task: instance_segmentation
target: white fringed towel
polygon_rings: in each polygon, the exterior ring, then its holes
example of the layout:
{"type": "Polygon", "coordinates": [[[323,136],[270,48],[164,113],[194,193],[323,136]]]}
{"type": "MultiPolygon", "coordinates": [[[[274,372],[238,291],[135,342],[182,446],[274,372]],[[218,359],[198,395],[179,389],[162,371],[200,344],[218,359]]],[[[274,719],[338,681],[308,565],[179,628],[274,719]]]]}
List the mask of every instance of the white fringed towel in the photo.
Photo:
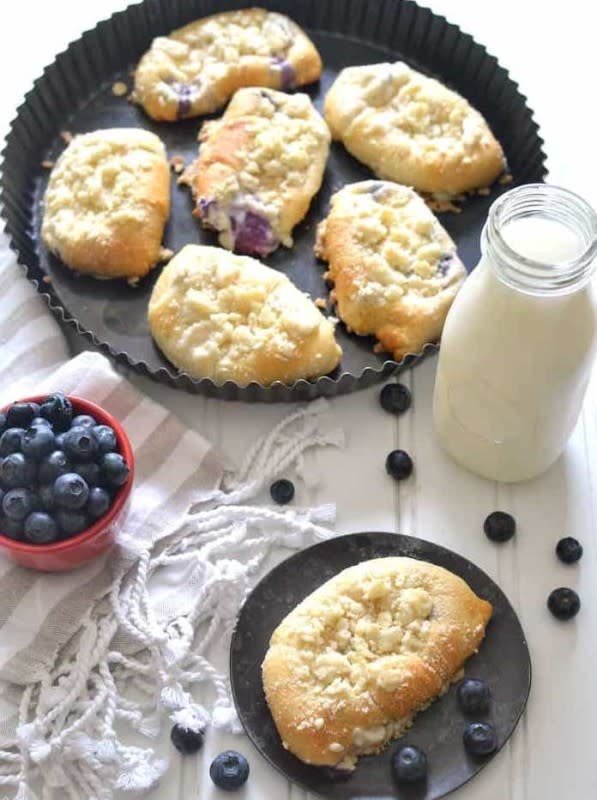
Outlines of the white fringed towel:
{"type": "Polygon", "coordinates": [[[0,402],[28,394],[57,390],[86,397],[102,405],[121,420],[135,449],[137,472],[131,508],[113,553],[71,573],[51,575],[32,572],[0,559],[0,789],[13,787],[19,800],[34,798],[33,788],[40,787],[42,798],[110,800],[116,790],[146,790],[155,783],[168,765],[150,748],[127,746],[116,733],[117,722],[124,719],[143,735],[154,736],[168,716],[174,721],[239,730],[226,676],[210,662],[210,645],[229,636],[239,607],[274,548],[300,548],[329,535],[334,508],[280,510],[252,505],[251,501],[271,480],[300,461],[305,450],[316,445],[342,445],[343,435],[331,422],[324,400],[293,412],[256,444],[235,474],[225,474],[220,457],[200,435],[186,427],[166,409],[138,393],[102,356],[88,351],[67,362],[66,342],[44,304],[24,279],[4,245],[0,259],[0,280],[7,290],[0,303],[0,402]],[[209,709],[194,701],[191,689],[209,686],[216,703],[209,709]]]}

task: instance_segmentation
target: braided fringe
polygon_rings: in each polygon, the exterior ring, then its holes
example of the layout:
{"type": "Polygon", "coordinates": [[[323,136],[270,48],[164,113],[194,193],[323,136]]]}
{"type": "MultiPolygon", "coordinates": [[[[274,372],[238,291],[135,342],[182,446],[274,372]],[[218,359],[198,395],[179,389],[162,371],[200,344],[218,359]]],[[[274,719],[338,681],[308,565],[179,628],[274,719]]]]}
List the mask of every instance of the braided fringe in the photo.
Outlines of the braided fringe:
{"type": "Polygon", "coordinates": [[[94,604],[79,631],[60,654],[46,679],[23,690],[16,738],[12,746],[0,752],[0,784],[16,788],[16,800],[38,800],[31,785],[41,785],[41,799],[112,800],[115,790],[148,791],[168,767],[151,749],[125,745],[115,733],[115,722],[125,720],[143,736],[157,735],[165,711],[173,722],[197,729],[209,725],[232,732],[241,732],[232,701],[228,677],[213,666],[207,657],[212,642],[230,637],[237,612],[271,551],[279,547],[298,549],[330,536],[335,512],[333,505],[309,510],[278,510],[244,504],[256,496],[274,477],[292,465],[303,468],[303,452],[316,445],[343,446],[343,433],[329,424],[326,401],[318,401],[288,416],[270,433],[254,444],[237,474],[228,476],[222,489],[195,496],[187,514],[150,549],[125,532],[119,538],[120,556],[114,559],[115,571],[110,593],[94,604]],[[177,608],[155,608],[152,604],[148,582],[163,569],[184,569],[184,582],[194,590],[177,593],[177,608]],[[193,701],[191,689],[207,685],[216,696],[212,710],[193,701]]]}

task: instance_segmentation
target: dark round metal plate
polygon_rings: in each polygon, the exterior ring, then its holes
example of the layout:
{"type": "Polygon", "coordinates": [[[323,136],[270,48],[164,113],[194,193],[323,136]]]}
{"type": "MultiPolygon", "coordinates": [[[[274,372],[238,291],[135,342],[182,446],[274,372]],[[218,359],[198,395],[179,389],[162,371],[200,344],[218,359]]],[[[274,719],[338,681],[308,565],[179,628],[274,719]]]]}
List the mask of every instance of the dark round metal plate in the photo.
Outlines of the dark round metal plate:
{"type": "MultiPolygon", "coordinates": [[[[123,281],[101,281],[75,275],[45,251],[39,236],[43,197],[49,174],[42,161],[55,160],[66,145],[60,131],[79,133],[106,127],[138,126],[155,132],[165,143],[169,156],[182,155],[187,163],[196,156],[200,118],[177,123],[157,123],[110,89],[117,80],[132,86],[131,71],[152,40],[200,16],[252,4],[228,0],[147,0],[122,11],[73,42],[44,73],[24,101],[7,137],[2,174],[3,213],[13,245],[29,275],[61,322],[74,326],[86,339],[120,362],[163,383],[225,399],[292,401],[339,394],[372,384],[395,369],[409,366],[435,347],[405,358],[400,364],[373,352],[373,340],[352,335],[340,324],[336,330],[344,355],[340,366],[328,377],[286,385],[240,387],[231,382],[218,386],[208,379],[194,380],[171,365],[153,344],[146,319],[147,305],[159,268],[133,289],[123,281]]],[[[546,173],[542,145],[532,114],[514,82],[492,56],[455,26],[406,0],[268,0],[259,4],[289,15],[310,32],[326,66],[320,83],[305,88],[321,112],[324,95],[342,67],[401,59],[458,90],[484,114],[504,148],[515,183],[542,181],[546,173]]],[[[331,194],[346,184],[373,176],[337,143],[333,145],[323,185],[305,220],[295,230],[293,249],[280,248],[264,262],[288,275],[299,288],[315,298],[328,296],[323,277],[325,266],[316,260],[313,251],[317,223],[325,216],[331,194]]],[[[441,220],[456,242],[464,264],[471,270],[479,258],[479,237],[490,204],[505,187],[497,185],[488,196],[473,196],[464,203],[461,214],[441,214],[441,220]]],[[[165,235],[165,246],[175,251],[188,243],[216,243],[214,235],[201,229],[193,216],[189,191],[178,186],[172,177],[172,213],[165,235]]]]}
{"type": "Polygon", "coordinates": [[[261,665],[274,629],[295,606],[324,582],[345,568],[368,559],[391,556],[406,556],[423,560],[442,566],[464,579],[478,595],[492,603],[494,612],[479,652],[466,663],[465,674],[487,680],[492,692],[491,711],[484,718],[495,725],[499,750],[511,735],[526,705],[531,683],[531,664],[527,643],[518,618],[501,589],[481,570],[465,558],[434,543],[398,534],[374,532],[336,537],[299,552],[276,567],[256,586],[240,611],[231,642],[230,671],[232,690],[238,713],[246,732],[260,753],[285,776],[307,790],[337,800],[438,800],[469,781],[493,756],[479,759],[468,756],[463,747],[462,736],[467,719],[457,706],[455,686],[416,717],[413,727],[399,740],[400,744],[415,744],[426,752],[429,763],[429,777],[424,785],[398,788],[391,777],[390,759],[397,746],[395,741],[378,755],[362,757],[352,773],[335,776],[334,770],[306,765],[284,749],[265,700],[262,686],[261,665]]]}

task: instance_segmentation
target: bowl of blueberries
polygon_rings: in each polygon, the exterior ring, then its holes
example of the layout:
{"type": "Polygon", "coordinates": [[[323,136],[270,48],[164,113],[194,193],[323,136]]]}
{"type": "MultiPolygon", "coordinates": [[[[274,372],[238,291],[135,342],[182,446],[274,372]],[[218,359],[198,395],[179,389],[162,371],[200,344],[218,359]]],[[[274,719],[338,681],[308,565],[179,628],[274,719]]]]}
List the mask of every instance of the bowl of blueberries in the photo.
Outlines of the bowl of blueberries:
{"type": "Polygon", "coordinates": [[[133,485],[134,459],[132,448],[123,428],[113,416],[95,404],[82,398],[55,393],[14,402],[0,410],[0,547],[10,558],[24,566],[44,571],[62,571],[77,567],[103,553],[113,544],[119,523],[126,509],[133,485]]]}

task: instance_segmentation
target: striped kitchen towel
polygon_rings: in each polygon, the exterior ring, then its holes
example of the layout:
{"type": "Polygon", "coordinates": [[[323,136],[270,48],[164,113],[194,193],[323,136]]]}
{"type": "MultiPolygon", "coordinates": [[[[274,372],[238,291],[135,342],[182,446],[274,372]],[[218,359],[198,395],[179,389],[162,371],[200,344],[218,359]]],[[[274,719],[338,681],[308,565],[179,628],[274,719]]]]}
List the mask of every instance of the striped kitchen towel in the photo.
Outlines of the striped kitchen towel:
{"type": "Polygon", "coordinates": [[[140,394],[102,355],[87,351],[70,360],[64,338],[44,303],[22,276],[4,242],[0,244],[0,280],[5,290],[0,300],[0,401],[56,390],[85,397],[100,404],[122,421],[135,450],[137,470],[130,511],[113,552],[73,572],[53,575],[32,572],[0,559],[0,787],[14,787],[18,800],[33,798],[40,789],[43,797],[108,800],[117,789],[145,790],[154,784],[167,765],[152,749],[128,746],[118,734],[123,720],[144,735],[156,735],[163,717],[198,725],[210,724],[230,730],[238,730],[226,674],[217,670],[210,656],[215,641],[226,641],[241,602],[275,547],[300,547],[330,535],[331,508],[278,510],[250,503],[275,475],[295,464],[305,450],[315,445],[342,445],[342,434],[330,421],[324,400],[294,411],[251,449],[235,474],[226,473],[219,455],[203,437],[183,425],[171,412],[140,394]],[[216,697],[210,708],[199,701],[202,687],[216,697]]]}

